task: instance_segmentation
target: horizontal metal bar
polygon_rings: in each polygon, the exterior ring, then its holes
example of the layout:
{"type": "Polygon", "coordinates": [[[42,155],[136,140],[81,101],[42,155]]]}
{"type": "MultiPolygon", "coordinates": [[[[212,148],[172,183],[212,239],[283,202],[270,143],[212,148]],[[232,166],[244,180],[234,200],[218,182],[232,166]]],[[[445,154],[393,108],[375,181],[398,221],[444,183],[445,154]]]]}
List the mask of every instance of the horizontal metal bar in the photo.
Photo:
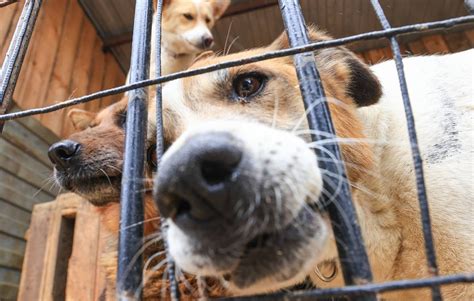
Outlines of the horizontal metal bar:
{"type": "Polygon", "coordinates": [[[5,7],[7,6],[18,2],[18,0],[2,0],[4,1],[0,1],[0,8],[5,7]]]}
{"type": "MultiPolygon", "coordinates": [[[[372,275],[360,228],[352,201],[351,193],[347,180],[342,181],[337,194],[334,185],[328,184],[325,177],[323,177],[324,188],[330,196],[334,196],[334,200],[329,201],[327,195],[323,195],[320,203],[325,204],[325,209],[329,214],[339,256],[341,267],[346,285],[360,284],[372,282],[372,275]]],[[[321,132],[336,136],[329,108],[321,82],[320,76],[316,66],[314,54],[310,53],[298,54],[293,57],[300,88],[307,115],[309,128],[315,132],[321,132]]],[[[291,46],[302,46],[310,43],[305,22],[298,0],[280,0],[279,3],[289,40],[291,46]]],[[[338,175],[343,179],[347,179],[345,168],[335,163],[342,161],[339,145],[335,143],[327,146],[327,153],[315,148],[318,157],[323,159],[317,161],[321,169],[338,175]],[[328,152],[335,158],[329,157],[328,152]]],[[[376,300],[376,295],[352,298],[352,300],[376,300]]],[[[316,134],[311,134],[312,141],[324,140],[324,138],[316,134]]]]}
{"type": "Polygon", "coordinates": [[[438,28],[443,28],[450,27],[455,25],[474,22],[474,16],[465,16],[463,17],[455,18],[441,21],[422,23],[393,28],[390,30],[375,31],[332,40],[313,43],[307,45],[270,52],[247,58],[229,61],[200,68],[183,71],[152,79],[139,81],[134,83],[100,91],[52,105],[23,111],[0,115],[0,121],[10,120],[28,116],[53,112],[71,106],[92,101],[93,100],[122,93],[130,90],[152,85],[164,83],[177,79],[206,73],[218,70],[252,63],[282,57],[293,55],[300,53],[313,51],[319,49],[344,45],[353,42],[364,40],[369,40],[392,36],[406,33],[415,32],[438,28]]]}
{"type": "MultiPolygon", "coordinates": [[[[423,163],[418,145],[417,133],[416,133],[414,116],[409,96],[400,49],[396,37],[391,37],[390,41],[398,75],[402,98],[404,107],[408,133],[411,149],[416,182],[417,195],[420,208],[421,222],[425,246],[425,250],[430,276],[439,276],[438,270],[430,217],[428,200],[424,178],[423,163]]],[[[371,0],[371,3],[378,18],[383,28],[386,30],[392,28],[378,0],[371,0]]],[[[432,289],[432,300],[437,301],[442,300],[440,289],[434,286],[432,289]]]]}
{"type": "MultiPolygon", "coordinates": [[[[25,3],[11,42],[8,49],[4,62],[0,71],[0,114],[4,114],[9,108],[11,104],[14,90],[20,73],[23,62],[32,34],[42,2],[42,0],[30,0],[25,2],[25,3]]],[[[4,124],[0,120],[0,134],[2,133],[4,124]]]]}
{"type": "Polygon", "coordinates": [[[381,283],[352,286],[347,286],[338,288],[318,289],[309,291],[289,292],[285,292],[256,296],[227,298],[211,299],[217,301],[288,301],[292,300],[305,301],[313,301],[322,298],[362,295],[376,293],[380,293],[399,290],[420,288],[459,283],[474,283],[474,273],[469,273],[435,277],[423,279],[416,279],[400,280],[381,283]]]}
{"type": "MultiPolygon", "coordinates": [[[[140,299],[142,284],[142,258],[140,249],[143,244],[143,228],[144,210],[143,206],[144,194],[144,172],[145,142],[147,126],[147,87],[130,91],[127,112],[124,159],[120,201],[121,207],[117,278],[117,299],[123,301],[140,299]]],[[[132,46],[130,77],[130,82],[140,81],[149,77],[150,46],[152,21],[152,0],[137,0],[135,8],[134,35],[132,46]]]]}

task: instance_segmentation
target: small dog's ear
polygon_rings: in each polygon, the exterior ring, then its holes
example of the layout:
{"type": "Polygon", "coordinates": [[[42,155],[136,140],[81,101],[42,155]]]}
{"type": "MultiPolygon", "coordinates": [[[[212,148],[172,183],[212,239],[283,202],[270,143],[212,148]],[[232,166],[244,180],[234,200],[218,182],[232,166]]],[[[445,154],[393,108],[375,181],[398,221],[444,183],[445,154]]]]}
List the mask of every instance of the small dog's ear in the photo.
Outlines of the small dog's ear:
{"type": "Polygon", "coordinates": [[[191,65],[192,65],[197,62],[203,59],[205,59],[215,55],[214,51],[208,50],[210,51],[207,51],[203,52],[196,57],[193,61],[191,65]]]}
{"type": "Polygon", "coordinates": [[[231,1],[229,0],[211,0],[210,2],[213,8],[213,13],[215,20],[219,19],[222,16],[229,6],[231,1]]]}
{"type": "MultiPolygon", "coordinates": [[[[162,5],[164,7],[165,7],[170,4],[171,4],[172,0],[163,0],[162,5]]],[[[157,6],[157,0],[154,0],[154,7],[156,10],[157,6]]]]}
{"type": "Polygon", "coordinates": [[[79,109],[71,109],[67,114],[68,117],[71,121],[75,129],[81,131],[87,128],[91,123],[94,119],[96,117],[97,113],[87,111],[79,109]]]}

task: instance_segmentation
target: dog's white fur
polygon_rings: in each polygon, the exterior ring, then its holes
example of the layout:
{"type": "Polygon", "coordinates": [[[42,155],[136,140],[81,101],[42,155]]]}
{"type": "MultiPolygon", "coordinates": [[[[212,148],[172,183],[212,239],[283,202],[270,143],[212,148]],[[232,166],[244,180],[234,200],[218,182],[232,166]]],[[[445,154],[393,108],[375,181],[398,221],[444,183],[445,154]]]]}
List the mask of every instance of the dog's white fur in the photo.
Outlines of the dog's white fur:
{"type": "MultiPolygon", "coordinates": [[[[404,59],[409,92],[415,118],[419,144],[422,155],[435,244],[440,273],[445,274],[474,271],[474,217],[473,147],[474,140],[473,117],[473,73],[474,49],[460,53],[442,56],[416,57],[404,59]]],[[[400,279],[429,277],[430,273],[427,269],[412,160],[399,84],[393,60],[372,67],[382,84],[383,96],[378,104],[358,109],[367,136],[373,145],[375,156],[375,167],[352,193],[376,282],[400,279]]],[[[170,105],[182,116],[187,128],[192,124],[195,129],[179,138],[166,155],[164,160],[192,135],[209,131],[209,125],[197,125],[207,120],[197,120],[183,104],[183,94],[178,87],[182,84],[178,81],[164,87],[165,99],[170,99],[170,105]]],[[[183,269],[199,274],[213,275],[212,271],[203,271],[196,267],[208,259],[193,256],[190,243],[171,222],[168,232],[168,238],[172,255],[183,269]]],[[[290,281],[279,282],[274,279],[266,279],[242,290],[235,287],[229,287],[237,294],[250,294],[275,290],[297,282],[309,274],[320,287],[343,285],[341,275],[329,284],[320,282],[309,267],[301,267],[305,272],[294,276],[290,281]]],[[[252,152],[268,152],[264,144],[262,148],[251,137],[264,133],[262,141],[272,144],[273,129],[242,130],[224,121],[211,124],[213,129],[227,129],[238,136],[252,152]]],[[[318,244],[313,246],[312,258],[308,257],[308,262],[319,262],[338,257],[333,238],[327,244],[324,234],[329,224],[318,236],[318,244]]],[[[474,298],[473,285],[461,284],[443,287],[442,291],[446,300],[466,300],[474,298]]],[[[383,296],[392,300],[429,300],[429,289],[394,292],[383,296]]],[[[298,177],[294,182],[301,191],[314,192],[318,177],[298,177]]],[[[287,152],[286,158],[290,158],[294,150],[288,141],[279,151],[287,152]]],[[[299,208],[305,205],[300,200],[294,200],[299,208]]],[[[292,202],[291,195],[287,195],[286,202],[292,202]]],[[[296,168],[311,168],[307,165],[296,168]]],[[[287,163],[282,158],[280,164],[287,163]]],[[[219,116],[224,119],[228,116],[219,116]]]]}

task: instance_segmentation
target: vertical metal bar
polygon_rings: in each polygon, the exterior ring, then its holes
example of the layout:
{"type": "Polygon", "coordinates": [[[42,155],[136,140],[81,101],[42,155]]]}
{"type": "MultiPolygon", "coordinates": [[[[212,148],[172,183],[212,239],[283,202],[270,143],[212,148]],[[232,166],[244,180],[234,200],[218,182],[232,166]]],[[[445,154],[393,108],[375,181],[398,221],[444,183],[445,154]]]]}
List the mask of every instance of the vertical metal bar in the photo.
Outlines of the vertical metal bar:
{"type": "MultiPolygon", "coordinates": [[[[0,71],[0,114],[6,113],[11,103],[13,94],[26,52],[28,47],[37,18],[42,2],[42,0],[27,0],[25,3],[11,42],[6,55],[4,62],[0,71]]],[[[4,122],[0,122],[0,135],[3,130],[4,122]]]]}
{"type": "MultiPolygon", "coordinates": [[[[405,112],[408,132],[413,160],[416,179],[416,186],[420,208],[421,220],[425,244],[425,249],[429,270],[432,276],[438,276],[438,270],[432,232],[431,229],[431,223],[429,211],[429,207],[424,179],[423,164],[419,148],[415,126],[413,113],[409,97],[402,59],[398,43],[396,37],[391,37],[390,41],[398,74],[401,91],[405,112]]],[[[381,24],[385,30],[392,29],[378,0],[371,0],[371,3],[381,24]]],[[[442,300],[439,286],[432,286],[432,300],[442,300]]]]}
{"type": "MultiPolygon", "coordinates": [[[[179,287],[175,275],[175,264],[168,251],[168,246],[166,238],[166,230],[167,226],[165,220],[161,217],[161,230],[163,238],[163,243],[166,254],[168,278],[170,283],[170,296],[172,301],[179,301],[180,297],[179,287]]],[[[160,162],[164,152],[163,122],[162,109],[162,85],[158,84],[156,88],[156,143],[157,147],[156,149],[158,162],[160,162]]],[[[155,30],[154,34],[156,39],[155,44],[156,53],[155,62],[155,77],[157,78],[161,76],[161,41],[162,29],[161,25],[162,17],[163,0],[158,0],[157,5],[154,22],[155,30]]]]}
{"type": "MultiPolygon", "coordinates": [[[[147,87],[130,91],[127,115],[125,149],[122,181],[121,200],[121,213],[117,281],[117,296],[119,300],[134,300],[139,299],[142,283],[142,256],[132,262],[143,243],[143,226],[141,222],[144,216],[143,207],[143,199],[144,187],[143,183],[144,169],[145,145],[147,118],[147,87]]],[[[148,79],[149,73],[150,44],[152,17],[152,0],[136,0],[130,75],[130,83],[148,79]]]]}
{"type": "MultiPolygon", "coordinates": [[[[326,207],[331,219],[344,278],[347,285],[368,283],[372,281],[370,266],[363,242],[354,207],[351,200],[351,194],[344,169],[341,175],[337,163],[330,158],[326,160],[319,160],[319,164],[322,169],[338,174],[344,179],[340,192],[336,195],[334,200],[328,203],[326,207]]],[[[294,55],[294,61],[306,110],[312,107],[307,116],[309,127],[317,132],[323,132],[336,136],[329,109],[316,65],[313,52],[294,55]]],[[[291,47],[301,46],[310,43],[305,23],[298,0],[278,0],[291,47]]],[[[327,146],[328,151],[334,155],[337,160],[341,160],[339,146],[335,143],[327,146]]],[[[377,296],[373,295],[352,297],[352,300],[375,300],[377,296]]],[[[324,180],[324,187],[330,195],[335,194],[334,187],[324,180]]],[[[317,154],[319,158],[327,158],[328,155],[316,149],[317,154]]],[[[316,141],[324,139],[317,134],[312,134],[312,139],[316,141]]]]}

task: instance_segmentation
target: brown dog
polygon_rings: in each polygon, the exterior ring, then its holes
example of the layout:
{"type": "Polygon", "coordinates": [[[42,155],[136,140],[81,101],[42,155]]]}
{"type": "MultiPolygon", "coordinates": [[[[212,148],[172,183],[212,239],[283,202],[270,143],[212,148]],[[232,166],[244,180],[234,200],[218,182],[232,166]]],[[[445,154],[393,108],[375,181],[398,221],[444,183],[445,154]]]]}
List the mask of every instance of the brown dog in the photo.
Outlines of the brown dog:
{"type": "MultiPolygon", "coordinates": [[[[107,300],[114,300],[117,268],[117,252],[120,212],[120,192],[125,134],[124,127],[128,100],[124,99],[105,108],[98,113],[94,113],[76,109],[71,110],[68,115],[74,126],[78,131],[65,140],[59,142],[51,146],[49,153],[50,158],[55,166],[55,177],[58,184],[63,188],[79,194],[96,206],[101,218],[102,227],[106,229],[109,234],[105,244],[105,251],[101,256],[102,264],[106,270],[107,284],[107,300]]],[[[144,232],[146,248],[143,249],[143,255],[148,266],[145,276],[147,280],[143,289],[143,299],[148,300],[166,300],[165,296],[169,296],[168,282],[162,278],[166,265],[152,272],[155,265],[166,259],[164,254],[153,259],[149,257],[159,252],[163,253],[163,246],[159,238],[160,226],[159,215],[150,193],[150,177],[156,166],[154,135],[147,142],[147,175],[144,180],[147,191],[145,195],[145,203],[144,232]]],[[[186,277],[191,286],[181,283],[180,289],[183,294],[183,300],[195,300],[199,293],[195,277],[186,277]]],[[[210,283],[207,284],[213,288],[209,291],[213,296],[221,295],[221,291],[210,283]]],[[[154,124],[148,131],[153,132],[154,124]]]]}

